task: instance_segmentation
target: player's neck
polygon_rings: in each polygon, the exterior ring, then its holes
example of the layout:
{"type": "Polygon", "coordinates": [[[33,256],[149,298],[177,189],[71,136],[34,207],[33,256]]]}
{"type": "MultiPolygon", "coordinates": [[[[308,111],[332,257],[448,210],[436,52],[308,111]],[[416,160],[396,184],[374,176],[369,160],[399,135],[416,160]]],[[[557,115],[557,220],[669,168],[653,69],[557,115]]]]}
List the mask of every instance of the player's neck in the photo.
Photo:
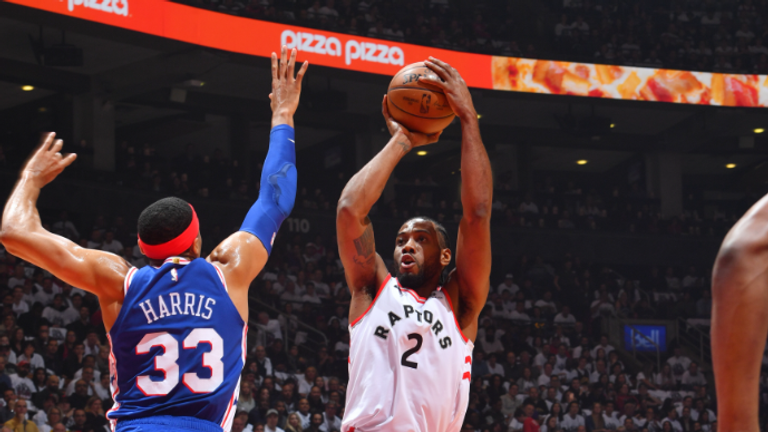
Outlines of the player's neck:
{"type": "Polygon", "coordinates": [[[161,267],[169,258],[173,258],[176,257],[185,259],[191,261],[196,258],[187,253],[183,254],[181,254],[176,256],[170,257],[160,260],[155,259],[151,259],[149,260],[149,264],[154,267],[161,267]]]}
{"type": "Polygon", "coordinates": [[[440,286],[439,279],[435,279],[437,280],[427,281],[419,287],[413,288],[409,288],[416,292],[421,298],[427,298],[440,286]]]}

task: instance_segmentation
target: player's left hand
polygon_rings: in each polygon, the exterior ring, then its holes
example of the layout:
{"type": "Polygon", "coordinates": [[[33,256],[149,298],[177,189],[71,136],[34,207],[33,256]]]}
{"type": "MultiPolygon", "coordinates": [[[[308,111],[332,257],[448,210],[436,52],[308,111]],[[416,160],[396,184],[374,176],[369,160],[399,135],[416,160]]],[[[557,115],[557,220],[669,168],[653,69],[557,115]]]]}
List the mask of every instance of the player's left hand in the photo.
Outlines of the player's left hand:
{"type": "Polygon", "coordinates": [[[433,57],[429,57],[429,59],[424,61],[425,65],[435,73],[438,77],[430,76],[423,76],[419,77],[419,81],[438,87],[443,91],[454,113],[462,120],[471,118],[477,120],[477,116],[467,84],[455,68],[444,62],[433,57]]]}
{"type": "Polygon", "coordinates": [[[389,112],[387,102],[387,96],[385,95],[382,101],[382,113],[385,119],[387,127],[391,135],[396,138],[397,142],[401,143],[406,152],[411,150],[416,147],[419,147],[434,143],[438,141],[442,131],[431,134],[426,134],[413,131],[409,131],[406,127],[396,121],[389,112]]]}
{"type": "Polygon", "coordinates": [[[32,155],[23,168],[22,175],[30,180],[39,188],[43,187],[54,179],[68,166],[76,159],[76,154],[72,153],[63,156],[60,152],[64,142],[60,139],[54,140],[56,134],[53,132],[45,134],[38,148],[32,155]]]}
{"type": "Polygon", "coordinates": [[[272,91],[269,95],[273,117],[273,126],[275,126],[274,121],[276,117],[288,117],[292,118],[298,107],[303,77],[308,67],[308,62],[304,62],[294,78],[294,74],[297,51],[295,48],[291,51],[289,58],[287,47],[283,46],[281,50],[279,63],[275,53],[272,53],[271,60],[272,84],[272,91]]]}

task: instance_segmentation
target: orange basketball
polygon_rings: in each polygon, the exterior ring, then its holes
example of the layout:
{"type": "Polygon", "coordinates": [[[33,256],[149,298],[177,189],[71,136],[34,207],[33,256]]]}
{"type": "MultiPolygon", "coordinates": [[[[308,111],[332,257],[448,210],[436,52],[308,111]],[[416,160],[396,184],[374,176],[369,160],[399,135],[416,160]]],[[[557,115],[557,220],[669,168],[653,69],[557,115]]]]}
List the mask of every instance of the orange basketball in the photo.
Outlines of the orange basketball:
{"type": "Polygon", "coordinates": [[[419,76],[437,76],[432,70],[425,66],[423,62],[406,65],[395,75],[390,83],[387,94],[387,104],[390,115],[398,122],[411,131],[432,134],[443,130],[449,125],[455,116],[442,90],[434,86],[418,81],[419,76]]]}

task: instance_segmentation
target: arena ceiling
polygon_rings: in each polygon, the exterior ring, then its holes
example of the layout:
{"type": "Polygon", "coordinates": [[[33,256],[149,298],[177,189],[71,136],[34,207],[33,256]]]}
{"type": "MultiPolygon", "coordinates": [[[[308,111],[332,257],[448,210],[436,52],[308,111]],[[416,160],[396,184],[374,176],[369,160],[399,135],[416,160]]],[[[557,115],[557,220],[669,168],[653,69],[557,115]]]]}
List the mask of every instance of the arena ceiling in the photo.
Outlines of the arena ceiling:
{"type": "MultiPolygon", "coordinates": [[[[143,139],[160,139],[170,133],[195,132],[189,125],[188,115],[248,115],[254,136],[266,135],[270,114],[267,96],[271,84],[268,60],[213,50],[105,26],[0,2],[0,112],[5,114],[40,102],[41,106],[58,95],[93,92],[115,104],[117,129],[144,131],[143,139]],[[83,67],[49,67],[39,64],[33,47],[36,42],[48,46],[64,42],[83,49],[83,67]],[[185,103],[170,101],[171,88],[184,90],[185,103]],[[34,85],[35,91],[21,91],[21,85],[34,85]]],[[[741,175],[768,158],[768,133],[754,135],[753,128],[768,128],[768,114],[765,109],[716,108],[642,102],[633,102],[472,90],[487,145],[510,144],[529,146],[535,170],[604,172],[643,152],[684,152],[684,173],[694,175],[741,175]],[[591,160],[587,166],[576,166],[575,159],[591,160]],[[738,163],[737,170],[724,169],[728,162],[738,163]]],[[[353,130],[371,133],[377,146],[386,139],[379,106],[389,80],[387,77],[311,66],[303,97],[304,106],[296,116],[303,149],[353,130]],[[346,109],[336,111],[328,101],[340,95],[346,102],[346,109]]],[[[442,142],[430,150],[430,164],[438,165],[444,160],[457,158],[461,130],[455,123],[445,131],[442,142]]],[[[256,148],[265,146],[265,139],[258,138],[251,145],[256,148]]]]}

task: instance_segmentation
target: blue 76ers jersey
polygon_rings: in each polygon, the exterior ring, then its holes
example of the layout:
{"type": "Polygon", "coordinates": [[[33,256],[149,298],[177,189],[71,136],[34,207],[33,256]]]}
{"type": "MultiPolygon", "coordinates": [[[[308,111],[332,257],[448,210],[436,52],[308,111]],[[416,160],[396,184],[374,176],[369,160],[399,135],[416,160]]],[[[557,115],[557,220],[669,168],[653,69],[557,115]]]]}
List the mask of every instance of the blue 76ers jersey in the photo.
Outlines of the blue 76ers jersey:
{"type": "Polygon", "coordinates": [[[245,361],[245,340],[247,327],[227,293],[226,283],[219,269],[202,258],[191,260],[174,257],[168,259],[158,268],[147,266],[140,269],[132,268],[126,276],[124,285],[125,299],[117,319],[108,335],[112,351],[110,357],[111,386],[115,405],[107,414],[114,428],[116,421],[157,416],[179,416],[192,417],[217,424],[225,431],[229,431],[235,414],[240,384],[240,377],[245,361]]]}

